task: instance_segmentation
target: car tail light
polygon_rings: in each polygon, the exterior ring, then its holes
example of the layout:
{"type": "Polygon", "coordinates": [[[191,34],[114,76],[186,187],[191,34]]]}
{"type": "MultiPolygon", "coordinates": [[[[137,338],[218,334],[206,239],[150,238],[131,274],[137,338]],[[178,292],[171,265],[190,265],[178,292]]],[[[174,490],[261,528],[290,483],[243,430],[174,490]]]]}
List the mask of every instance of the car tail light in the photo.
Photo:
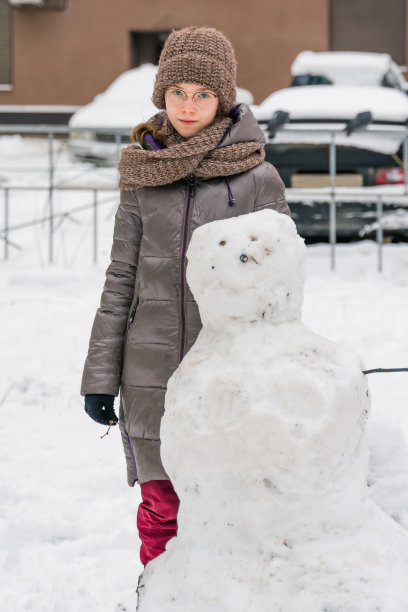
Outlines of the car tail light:
{"type": "Polygon", "coordinates": [[[385,168],[378,168],[376,173],[375,185],[398,184],[404,183],[404,172],[403,168],[395,167],[387,167],[385,168]]]}

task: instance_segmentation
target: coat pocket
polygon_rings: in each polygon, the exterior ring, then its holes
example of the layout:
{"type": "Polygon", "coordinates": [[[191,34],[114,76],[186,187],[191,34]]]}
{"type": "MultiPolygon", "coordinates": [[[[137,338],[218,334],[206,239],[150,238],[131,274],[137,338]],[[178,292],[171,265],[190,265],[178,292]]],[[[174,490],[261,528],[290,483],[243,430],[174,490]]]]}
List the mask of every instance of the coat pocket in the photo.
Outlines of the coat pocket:
{"type": "Polygon", "coordinates": [[[130,327],[132,324],[134,320],[139,303],[139,296],[137,296],[130,310],[130,315],[128,319],[123,345],[123,350],[122,354],[124,358],[125,353],[128,336],[130,327]]]}

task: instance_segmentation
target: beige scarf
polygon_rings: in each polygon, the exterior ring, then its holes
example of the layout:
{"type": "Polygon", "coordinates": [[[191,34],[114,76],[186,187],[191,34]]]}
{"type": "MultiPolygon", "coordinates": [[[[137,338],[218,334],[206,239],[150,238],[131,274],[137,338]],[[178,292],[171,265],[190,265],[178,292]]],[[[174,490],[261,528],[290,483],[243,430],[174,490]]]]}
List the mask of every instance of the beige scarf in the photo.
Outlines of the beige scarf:
{"type": "Polygon", "coordinates": [[[147,186],[155,186],[168,184],[192,174],[200,178],[208,178],[238,174],[258,165],[263,161],[265,154],[262,144],[255,141],[239,143],[216,148],[225,134],[226,130],[232,125],[233,121],[230,117],[225,117],[219,121],[206,127],[197,134],[186,140],[176,131],[168,119],[166,113],[162,111],[153,116],[150,121],[158,122],[164,120],[162,129],[167,138],[167,148],[155,151],[142,149],[135,145],[130,145],[122,150],[121,156],[118,167],[120,174],[119,189],[125,191],[132,190],[147,186]]]}

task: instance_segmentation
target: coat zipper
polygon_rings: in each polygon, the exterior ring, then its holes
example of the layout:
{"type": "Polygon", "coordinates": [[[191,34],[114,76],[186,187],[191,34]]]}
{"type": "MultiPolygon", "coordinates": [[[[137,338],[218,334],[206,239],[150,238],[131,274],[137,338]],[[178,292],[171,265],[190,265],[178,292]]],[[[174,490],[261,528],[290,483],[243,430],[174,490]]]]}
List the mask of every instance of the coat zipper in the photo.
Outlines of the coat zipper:
{"type": "Polygon", "coordinates": [[[133,485],[137,482],[138,478],[138,475],[136,461],[135,456],[128,431],[127,430],[125,426],[124,430],[127,437],[127,440],[133,463],[133,478],[134,480],[133,485]]]}
{"type": "Polygon", "coordinates": [[[179,363],[182,361],[185,351],[186,321],[185,323],[186,307],[186,295],[185,262],[188,235],[189,231],[191,212],[191,203],[192,199],[195,195],[195,178],[194,174],[189,174],[188,192],[188,196],[184,214],[183,227],[183,237],[180,262],[180,286],[179,305],[181,329],[180,333],[179,350],[179,363]]]}
{"type": "MultiPolygon", "coordinates": [[[[130,327],[134,320],[136,312],[139,302],[139,296],[137,296],[136,300],[131,312],[127,325],[126,332],[124,338],[122,357],[124,357],[129,330],[130,327]]],[[[126,435],[130,453],[132,458],[133,464],[133,480],[134,478],[133,486],[138,480],[138,474],[137,470],[136,461],[130,437],[125,426],[124,429],[126,435]]]]}

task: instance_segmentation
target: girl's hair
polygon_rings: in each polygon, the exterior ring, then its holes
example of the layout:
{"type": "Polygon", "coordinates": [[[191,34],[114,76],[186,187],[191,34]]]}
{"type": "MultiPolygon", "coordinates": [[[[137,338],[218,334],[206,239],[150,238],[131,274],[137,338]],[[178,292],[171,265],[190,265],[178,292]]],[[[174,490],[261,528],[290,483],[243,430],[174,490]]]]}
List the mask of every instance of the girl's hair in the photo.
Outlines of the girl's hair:
{"type": "MultiPolygon", "coordinates": [[[[165,146],[167,145],[167,140],[165,134],[162,132],[161,125],[157,125],[149,122],[145,122],[137,125],[133,130],[131,136],[131,142],[137,142],[143,147],[145,134],[150,134],[158,144],[165,146]]],[[[224,117],[223,113],[219,105],[214,119],[214,122],[218,121],[224,117]]]]}
{"type": "Polygon", "coordinates": [[[167,146],[166,137],[161,129],[161,125],[156,125],[152,123],[146,122],[137,125],[133,130],[131,136],[131,142],[139,142],[140,145],[143,146],[145,134],[150,134],[159,145],[167,146]]]}

